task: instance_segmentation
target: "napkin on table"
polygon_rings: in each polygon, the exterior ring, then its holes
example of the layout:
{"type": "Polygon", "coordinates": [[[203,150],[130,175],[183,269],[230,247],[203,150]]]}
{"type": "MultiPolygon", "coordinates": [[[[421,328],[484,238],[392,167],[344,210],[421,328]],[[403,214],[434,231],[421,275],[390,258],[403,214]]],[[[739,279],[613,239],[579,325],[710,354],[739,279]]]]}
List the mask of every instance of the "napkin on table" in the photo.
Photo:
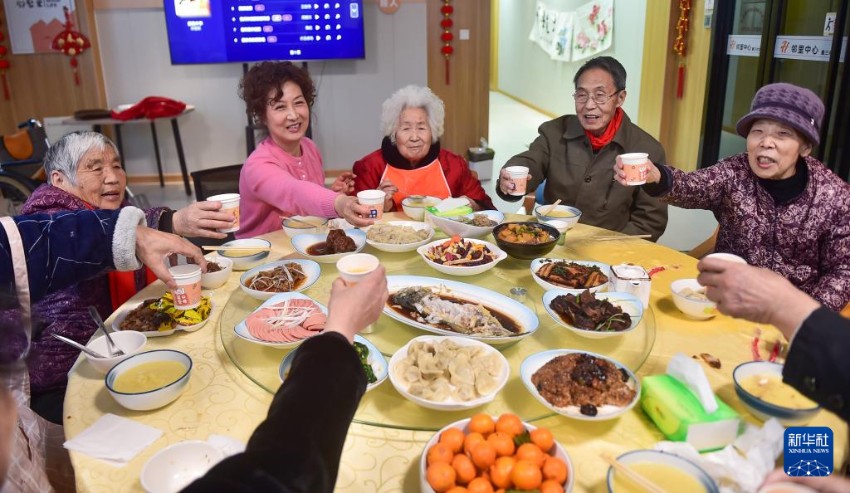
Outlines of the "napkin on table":
{"type": "Polygon", "coordinates": [[[163,434],[161,430],[124,418],[111,414],[106,414],[74,438],[65,442],[64,447],[104,461],[116,467],[123,466],[163,434]]]}

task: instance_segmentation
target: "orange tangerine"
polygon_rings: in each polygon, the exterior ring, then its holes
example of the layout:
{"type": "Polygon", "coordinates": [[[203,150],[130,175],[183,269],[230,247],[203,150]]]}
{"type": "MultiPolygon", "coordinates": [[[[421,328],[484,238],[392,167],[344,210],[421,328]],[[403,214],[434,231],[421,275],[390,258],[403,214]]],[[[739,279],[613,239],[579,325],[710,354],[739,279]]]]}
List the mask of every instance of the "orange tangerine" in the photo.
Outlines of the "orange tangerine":
{"type": "Polygon", "coordinates": [[[510,413],[503,413],[498,419],[495,426],[496,431],[499,431],[507,434],[512,438],[525,432],[525,428],[521,420],[517,415],[510,413]]]}
{"type": "Polygon", "coordinates": [[[465,437],[465,435],[462,430],[455,428],[449,428],[441,433],[439,440],[439,443],[444,443],[449,446],[452,452],[456,454],[462,451],[465,437]]]}
{"type": "Polygon", "coordinates": [[[464,440],[464,444],[463,449],[466,454],[471,455],[471,451],[474,445],[480,442],[485,441],[485,439],[481,433],[474,432],[467,434],[464,440]]]}
{"type": "Polygon", "coordinates": [[[516,461],[513,457],[506,456],[497,458],[490,470],[490,478],[492,483],[498,488],[502,488],[506,489],[512,486],[511,474],[516,461]]]}
{"type": "Polygon", "coordinates": [[[542,468],[543,477],[548,480],[553,480],[562,485],[567,479],[568,475],[568,469],[566,463],[557,457],[549,456],[546,458],[542,468]]]}
{"type": "Polygon", "coordinates": [[[468,493],[493,493],[494,491],[490,481],[481,477],[473,479],[467,486],[468,493]]]}
{"type": "Polygon", "coordinates": [[[436,443],[428,450],[426,458],[426,464],[430,465],[438,462],[451,463],[454,456],[454,453],[448,445],[444,443],[436,443]]]}
{"type": "Polygon", "coordinates": [[[495,430],[495,423],[490,415],[482,413],[478,413],[471,417],[468,426],[469,431],[479,433],[486,438],[491,433],[495,430]]]}
{"type": "Polygon", "coordinates": [[[536,444],[542,451],[547,452],[551,450],[554,444],[554,437],[550,430],[546,428],[538,428],[531,431],[530,436],[532,443],[536,444]]]}
{"type": "Polygon", "coordinates": [[[487,437],[487,441],[495,447],[497,455],[498,457],[507,456],[512,456],[515,451],[515,445],[512,437],[506,433],[500,431],[496,431],[487,437]]]}
{"type": "Polygon", "coordinates": [[[476,477],[477,472],[472,460],[467,455],[461,454],[456,454],[451,463],[452,466],[455,470],[457,483],[466,484],[476,477]]]}
{"type": "Polygon", "coordinates": [[[538,468],[542,467],[547,456],[538,446],[532,443],[526,443],[518,446],[515,456],[516,460],[528,460],[535,464],[538,468]]]}
{"type": "Polygon", "coordinates": [[[540,493],[564,493],[565,490],[562,484],[557,482],[553,480],[546,480],[541,483],[540,490],[539,488],[540,493]]]}
{"type": "Polygon", "coordinates": [[[455,471],[450,464],[442,462],[438,462],[428,466],[426,470],[426,479],[430,486],[438,493],[443,493],[448,491],[455,486],[456,475],[455,471]]]}
{"type": "Polygon", "coordinates": [[[511,480],[516,488],[522,490],[534,490],[540,487],[542,480],[542,473],[539,467],[533,462],[529,460],[517,460],[511,473],[511,480]]]}
{"type": "Polygon", "coordinates": [[[468,493],[468,491],[465,487],[461,486],[456,486],[445,492],[448,493],[468,493]]]}
{"type": "Polygon", "coordinates": [[[482,470],[488,469],[495,461],[497,456],[495,447],[490,443],[483,439],[481,442],[474,445],[471,450],[471,458],[476,467],[482,470]]]}

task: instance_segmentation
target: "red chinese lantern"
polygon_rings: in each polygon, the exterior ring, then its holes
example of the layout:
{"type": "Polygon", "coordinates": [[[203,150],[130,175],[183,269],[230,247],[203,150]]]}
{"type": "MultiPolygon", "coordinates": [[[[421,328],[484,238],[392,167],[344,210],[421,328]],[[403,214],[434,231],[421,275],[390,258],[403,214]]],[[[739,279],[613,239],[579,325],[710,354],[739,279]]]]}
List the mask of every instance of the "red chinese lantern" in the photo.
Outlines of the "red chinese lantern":
{"type": "Polygon", "coordinates": [[[67,6],[63,8],[66,21],[63,30],[57,34],[52,43],[52,49],[59,51],[66,55],[71,57],[70,64],[73,70],[76,85],[80,85],[80,80],[77,68],[78,64],[77,56],[81,54],[87,49],[91,47],[90,42],[86,36],[79,32],[74,30],[74,26],[69,8],[67,6]]]}
{"type": "MultiPolygon", "coordinates": [[[[10,100],[10,92],[6,76],[6,72],[10,67],[10,61],[6,58],[8,51],[6,47],[0,44],[0,79],[2,79],[3,91],[5,100],[10,100]]],[[[5,35],[0,31],[0,42],[5,41],[5,35]]],[[[2,22],[0,22],[0,27],[2,27],[2,22]]]]}
{"type": "Polygon", "coordinates": [[[454,9],[452,5],[450,5],[451,0],[443,0],[443,4],[440,9],[440,11],[443,17],[440,22],[440,26],[443,31],[440,38],[444,45],[441,48],[441,53],[445,59],[445,77],[446,85],[449,85],[450,81],[450,71],[449,58],[453,53],[454,49],[451,43],[453,40],[453,35],[451,31],[453,24],[451,17],[454,9]]]}

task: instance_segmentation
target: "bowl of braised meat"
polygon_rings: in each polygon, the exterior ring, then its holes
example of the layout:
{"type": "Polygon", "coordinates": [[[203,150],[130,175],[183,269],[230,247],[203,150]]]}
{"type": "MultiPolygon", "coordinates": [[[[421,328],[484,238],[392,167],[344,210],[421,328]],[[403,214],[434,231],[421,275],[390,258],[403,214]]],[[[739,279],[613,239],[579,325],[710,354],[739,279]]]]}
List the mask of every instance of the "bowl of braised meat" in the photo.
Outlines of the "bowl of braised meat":
{"type": "Polygon", "coordinates": [[[211,253],[205,257],[207,260],[207,272],[203,273],[201,279],[202,289],[215,289],[220,287],[226,283],[233,269],[233,261],[226,257],[219,256],[215,253],[211,253]]]}
{"type": "Polygon", "coordinates": [[[294,249],[303,256],[320,263],[334,263],[346,255],[359,252],[366,246],[366,233],[358,229],[330,229],[328,233],[310,234],[302,234],[294,236],[291,241],[294,249]]]}
{"type": "Polygon", "coordinates": [[[547,254],[555,247],[560,235],[557,229],[549,225],[532,222],[513,222],[509,223],[502,223],[493,230],[493,235],[498,246],[511,256],[515,258],[530,260],[547,254]]]}
{"type": "Polygon", "coordinates": [[[580,336],[588,338],[603,338],[621,336],[634,330],[639,324],[643,314],[643,306],[641,301],[633,295],[628,293],[606,292],[591,293],[588,289],[578,294],[562,290],[550,290],[543,295],[543,304],[548,314],[558,323],[580,336]]]}
{"type": "Polygon", "coordinates": [[[313,285],[318,280],[321,270],[319,264],[311,260],[299,259],[284,259],[259,266],[246,271],[240,278],[240,286],[245,293],[258,300],[266,300],[279,293],[288,292],[301,292],[313,285]]]}
{"type": "Polygon", "coordinates": [[[577,294],[585,290],[595,293],[601,291],[607,291],[609,286],[610,266],[601,262],[546,258],[537,258],[531,262],[530,269],[533,280],[545,290],[562,289],[577,294]]]}
{"type": "Polygon", "coordinates": [[[595,353],[568,349],[557,349],[540,352],[527,357],[520,366],[521,379],[528,391],[542,404],[556,413],[575,419],[597,421],[613,419],[629,411],[638,401],[640,394],[640,383],[632,371],[617,361],[595,353]]]}

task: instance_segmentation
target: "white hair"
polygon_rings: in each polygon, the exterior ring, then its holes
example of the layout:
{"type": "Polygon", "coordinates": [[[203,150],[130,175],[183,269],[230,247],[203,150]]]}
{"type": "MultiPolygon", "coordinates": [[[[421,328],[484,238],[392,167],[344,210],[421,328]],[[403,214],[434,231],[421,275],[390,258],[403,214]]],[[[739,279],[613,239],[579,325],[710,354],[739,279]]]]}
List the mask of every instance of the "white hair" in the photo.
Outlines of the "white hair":
{"type": "Polygon", "coordinates": [[[381,126],[383,135],[389,137],[394,144],[396,140],[395,135],[398,129],[401,113],[408,108],[422,108],[427,114],[432,136],[432,144],[437,142],[444,132],[444,126],[445,110],[443,101],[432,92],[430,88],[413,85],[409,85],[400,89],[390,96],[382,105],[381,126]]]}
{"type": "Polygon", "coordinates": [[[110,139],[100,133],[89,131],[82,131],[66,134],[51,146],[47,151],[44,158],[44,166],[49,183],[53,181],[51,175],[53,171],[59,171],[66,177],[70,184],[76,186],[76,178],[78,167],[82,158],[91,150],[103,151],[110,147],[120,159],[117,147],[110,139]]]}

